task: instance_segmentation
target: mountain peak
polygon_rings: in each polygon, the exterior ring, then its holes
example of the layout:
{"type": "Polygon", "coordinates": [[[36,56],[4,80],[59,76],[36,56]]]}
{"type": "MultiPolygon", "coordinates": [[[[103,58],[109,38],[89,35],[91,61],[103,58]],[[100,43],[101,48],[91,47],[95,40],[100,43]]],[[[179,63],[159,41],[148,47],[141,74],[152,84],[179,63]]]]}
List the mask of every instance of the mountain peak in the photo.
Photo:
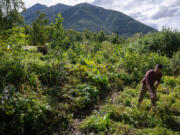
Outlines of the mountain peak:
{"type": "Polygon", "coordinates": [[[59,3],[53,6],[48,7],[38,3],[31,8],[31,13],[29,9],[27,9],[27,12],[23,15],[25,19],[26,24],[32,24],[32,23],[38,16],[36,12],[39,10],[46,14],[48,19],[53,22],[57,16],[58,13],[61,13],[64,20],[63,24],[64,28],[69,29],[73,29],[77,31],[83,31],[86,29],[88,29],[94,32],[99,32],[97,31],[103,30],[105,33],[110,34],[115,31],[116,31],[121,35],[125,36],[129,36],[134,34],[138,32],[144,33],[152,32],[156,31],[156,30],[146,25],[141,23],[126,15],[118,11],[109,10],[87,3],[81,3],[74,6],[69,6],[59,3]]]}
{"type": "Polygon", "coordinates": [[[30,12],[41,10],[45,8],[49,8],[45,5],[43,5],[39,3],[36,4],[26,10],[30,12]]]}
{"type": "Polygon", "coordinates": [[[95,6],[90,4],[90,3],[84,2],[86,3],[81,3],[74,6],[92,6],[90,7],[95,6]]]}
{"type": "Polygon", "coordinates": [[[61,3],[59,3],[55,5],[49,7],[49,9],[54,8],[61,8],[72,7],[61,3]]]}
{"type": "Polygon", "coordinates": [[[44,8],[48,6],[44,5],[43,5],[39,3],[37,3],[31,7],[29,8],[40,8],[38,7],[43,8],[44,6],[44,8]]]}
{"type": "Polygon", "coordinates": [[[57,3],[56,6],[68,6],[66,5],[61,3],[57,3]]]}

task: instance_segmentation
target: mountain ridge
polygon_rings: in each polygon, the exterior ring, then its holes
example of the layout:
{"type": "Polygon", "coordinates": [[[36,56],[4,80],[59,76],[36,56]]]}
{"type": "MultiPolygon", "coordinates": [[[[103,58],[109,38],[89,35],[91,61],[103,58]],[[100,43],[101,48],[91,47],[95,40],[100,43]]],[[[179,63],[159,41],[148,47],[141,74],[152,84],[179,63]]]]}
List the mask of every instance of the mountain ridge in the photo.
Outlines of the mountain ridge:
{"type": "Polygon", "coordinates": [[[58,4],[48,7],[44,5],[38,4],[36,4],[28,9],[27,10],[26,12],[22,13],[22,16],[24,16],[26,25],[27,24],[31,24],[38,16],[37,11],[39,10],[47,15],[47,17],[51,22],[54,21],[57,16],[58,13],[61,13],[63,18],[64,18],[63,26],[67,29],[72,29],[78,31],[83,31],[87,29],[93,32],[97,32],[101,30],[105,31],[108,35],[114,32],[118,32],[120,36],[121,35],[126,36],[130,36],[136,33],[142,32],[141,33],[145,34],[149,32],[153,32],[157,31],[157,30],[132,18],[125,14],[121,12],[113,10],[106,9],[102,7],[95,6],[88,3],[81,3],[74,6],[70,6],[59,3],[58,4]],[[30,11],[32,12],[30,13],[26,13],[30,11]],[[34,9],[34,11],[31,10],[34,9]],[[26,15],[28,14],[29,16],[26,15]]]}

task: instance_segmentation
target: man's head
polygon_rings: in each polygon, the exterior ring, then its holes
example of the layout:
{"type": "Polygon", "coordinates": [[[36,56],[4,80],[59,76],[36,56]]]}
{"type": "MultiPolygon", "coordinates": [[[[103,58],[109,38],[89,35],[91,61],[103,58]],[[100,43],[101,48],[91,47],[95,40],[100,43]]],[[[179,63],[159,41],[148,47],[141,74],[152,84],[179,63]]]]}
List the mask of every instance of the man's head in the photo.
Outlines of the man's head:
{"type": "Polygon", "coordinates": [[[157,64],[155,67],[155,72],[160,72],[163,67],[163,65],[161,64],[157,64]]]}

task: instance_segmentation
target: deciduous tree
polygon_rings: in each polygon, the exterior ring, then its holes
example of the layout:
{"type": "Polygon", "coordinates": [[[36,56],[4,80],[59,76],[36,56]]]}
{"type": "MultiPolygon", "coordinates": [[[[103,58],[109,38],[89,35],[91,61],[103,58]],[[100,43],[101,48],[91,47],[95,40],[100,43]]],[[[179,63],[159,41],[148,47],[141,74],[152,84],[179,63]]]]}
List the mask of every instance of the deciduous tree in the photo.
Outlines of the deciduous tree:
{"type": "Polygon", "coordinates": [[[24,4],[22,0],[0,0],[0,31],[4,30],[9,29],[16,25],[21,24],[24,22],[23,18],[20,14],[19,11],[23,9],[25,9],[24,6],[24,4]]]}

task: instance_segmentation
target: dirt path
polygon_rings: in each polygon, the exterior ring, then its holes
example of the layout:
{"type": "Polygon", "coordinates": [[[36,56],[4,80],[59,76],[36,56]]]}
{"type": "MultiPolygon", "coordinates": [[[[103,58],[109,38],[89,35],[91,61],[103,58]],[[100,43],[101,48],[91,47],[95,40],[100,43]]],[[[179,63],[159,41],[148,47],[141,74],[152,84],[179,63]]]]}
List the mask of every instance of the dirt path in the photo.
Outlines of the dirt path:
{"type": "Polygon", "coordinates": [[[105,95],[102,97],[105,97],[101,100],[100,101],[98,104],[93,107],[94,108],[90,110],[92,111],[88,110],[91,112],[87,112],[83,114],[81,114],[83,115],[79,117],[81,118],[77,118],[73,119],[71,131],[67,134],[69,135],[86,135],[80,131],[78,130],[80,129],[78,129],[80,125],[81,125],[83,120],[88,116],[90,116],[92,112],[96,110],[97,112],[105,103],[106,105],[106,100],[110,98],[112,99],[112,103],[114,103],[116,98],[120,95],[121,91],[118,92],[114,92],[108,95],[109,96],[105,95]]]}

